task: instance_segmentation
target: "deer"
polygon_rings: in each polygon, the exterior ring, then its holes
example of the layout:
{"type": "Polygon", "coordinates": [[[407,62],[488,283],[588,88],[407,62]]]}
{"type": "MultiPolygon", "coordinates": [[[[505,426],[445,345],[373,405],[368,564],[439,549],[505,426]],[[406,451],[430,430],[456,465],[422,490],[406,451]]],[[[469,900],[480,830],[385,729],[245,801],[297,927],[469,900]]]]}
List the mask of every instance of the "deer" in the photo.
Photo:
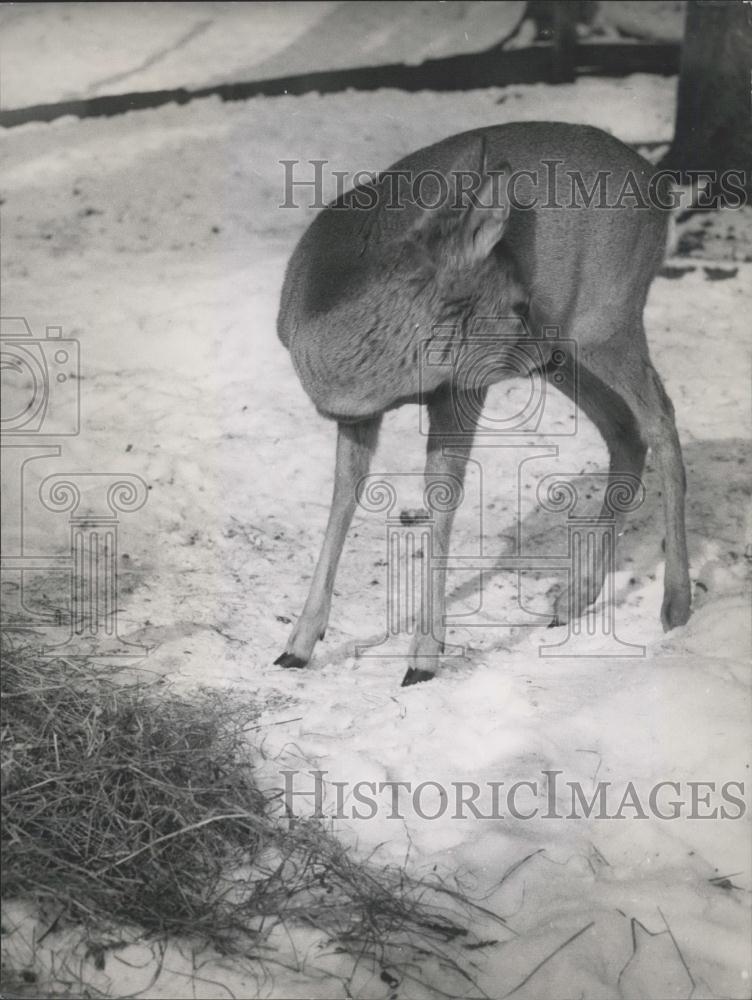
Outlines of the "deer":
{"type": "MultiPolygon", "coordinates": [[[[431,380],[418,370],[421,345],[448,325],[461,342],[476,317],[524,317],[528,331],[557,326],[577,348],[567,379],[558,366],[556,384],[596,426],[609,451],[609,482],[623,475],[640,478],[650,448],[660,483],[665,529],[665,570],[661,619],[665,632],[684,624],[690,616],[691,597],[684,511],[686,480],[673,406],[651,361],[642,317],[649,289],[666,256],[669,213],[658,197],[656,169],[632,148],[595,127],[548,122],[515,122],[465,131],[405,156],[368,185],[354,186],[322,210],[302,236],[289,261],[281,293],[277,331],[303,387],[320,415],[338,424],[333,495],[323,543],[305,604],[275,665],[304,668],[327,627],[337,566],[386,411],[410,403],[426,406],[428,423],[425,482],[463,482],[474,429],[468,426],[468,412],[478,417],[490,385],[504,377],[504,364],[488,364],[488,384],[460,385],[451,370],[438,369],[431,380]],[[394,202],[395,179],[419,176],[433,181],[434,200],[412,189],[394,202]],[[600,178],[607,199],[571,200],[573,175],[591,184],[600,178]],[[522,197],[521,187],[499,182],[517,176],[532,185],[546,170],[548,177],[545,198],[522,197]],[[456,405],[463,392],[472,392],[476,407],[464,407],[461,427],[456,405]]],[[[438,671],[445,638],[446,571],[435,569],[428,588],[430,630],[412,635],[403,687],[432,679],[438,671]]],[[[602,589],[605,569],[598,559],[577,587],[572,582],[555,600],[553,624],[563,624],[583,614],[602,589]]],[[[439,558],[448,555],[454,508],[434,512],[433,551],[439,558]]],[[[539,370],[550,385],[553,365],[544,357],[539,370]]],[[[506,337],[487,349],[504,353],[506,337]]]]}

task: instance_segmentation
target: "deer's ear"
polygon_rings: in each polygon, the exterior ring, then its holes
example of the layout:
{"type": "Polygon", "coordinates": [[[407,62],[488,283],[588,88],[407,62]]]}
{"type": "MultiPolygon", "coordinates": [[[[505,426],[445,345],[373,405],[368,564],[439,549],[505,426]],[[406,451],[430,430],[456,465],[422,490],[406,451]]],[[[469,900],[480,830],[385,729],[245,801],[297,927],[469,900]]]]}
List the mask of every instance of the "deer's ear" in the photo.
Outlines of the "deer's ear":
{"type": "Polygon", "coordinates": [[[485,177],[480,187],[473,197],[472,202],[464,211],[464,215],[460,225],[460,234],[463,256],[468,264],[476,264],[487,258],[502,237],[509,217],[510,207],[507,196],[504,172],[505,164],[485,177]]]}

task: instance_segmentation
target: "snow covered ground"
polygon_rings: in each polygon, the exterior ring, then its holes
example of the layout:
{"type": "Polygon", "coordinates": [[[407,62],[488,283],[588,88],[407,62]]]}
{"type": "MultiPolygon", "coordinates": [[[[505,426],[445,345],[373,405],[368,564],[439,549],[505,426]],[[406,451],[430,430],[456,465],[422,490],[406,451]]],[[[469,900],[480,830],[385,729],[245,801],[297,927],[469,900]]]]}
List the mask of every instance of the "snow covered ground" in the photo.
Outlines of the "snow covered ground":
{"type": "MultiPolygon", "coordinates": [[[[744,782],[748,803],[750,695],[749,554],[749,323],[752,264],[740,259],[725,280],[710,280],[699,259],[682,277],[656,279],[646,310],[652,354],[675,406],[689,477],[688,526],[696,611],[687,626],[664,636],[660,626],[663,530],[655,477],[647,471],[648,498],[621,540],[616,578],[618,635],[647,649],[643,658],[615,659],[597,654],[576,660],[540,658],[538,646],[563,638],[564,630],[454,628],[450,639],[467,647],[434,682],[402,690],[402,661],[353,657],[354,644],[377,637],[384,629],[384,517],[358,512],[339,570],[329,631],[308,670],[296,673],[271,666],[302,606],[326,518],[333,469],[334,427],[315,415],[274,332],[275,316],[286,258],[315,211],[281,209],[284,176],[278,160],[327,158],[334,170],[379,169],[423,144],[477,125],[537,117],[590,122],[633,142],[667,141],[672,129],[675,80],[636,77],[447,95],[386,92],[253,100],[228,106],[212,100],[107,119],[24,126],[3,133],[3,315],[25,316],[38,337],[52,324],[81,342],[81,434],[61,442],[63,455],[27,465],[24,497],[50,472],[129,472],[143,477],[151,489],[144,509],[121,517],[120,632],[153,649],[143,665],[188,687],[201,683],[233,687],[262,705],[269,785],[282,785],[282,768],[324,768],[330,781],[540,782],[544,771],[561,770],[560,813],[568,814],[567,780],[591,793],[601,779],[614,783],[616,808],[630,780],[644,797],[658,781],[680,781],[687,806],[679,819],[637,818],[629,807],[621,819],[534,819],[421,818],[407,801],[403,819],[390,819],[385,805],[372,820],[334,820],[334,828],[364,855],[462,875],[488,908],[507,918],[510,934],[477,954],[479,983],[491,997],[550,998],[748,998],[750,994],[750,818],[688,819],[689,782],[744,782]],[[579,931],[583,932],[515,991],[536,966],[579,931]],[[533,855],[501,884],[504,873],[533,855]]],[[[148,996],[254,996],[255,985],[228,961],[210,960],[191,984],[191,963],[174,951],[148,996]]],[[[512,466],[501,450],[481,454],[486,548],[503,551],[514,520],[512,466]]],[[[310,936],[295,940],[307,968],[263,984],[266,997],[344,996],[337,959],[321,960],[310,936]]],[[[388,414],[373,470],[419,472],[423,446],[415,407],[388,414]]],[[[83,969],[87,979],[117,996],[148,987],[154,970],[135,946],[83,969]]],[[[26,500],[23,509],[25,555],[66,552],[67,519],[26,500]]],[[[577,438],[538,439],[561,446],[558,460],[534,472],[603,470],[606,450],[584,417],[577,438]]],[[[458,517],[455,551],[477,550],[478,493],[458,517]]],[[[449,582],[450,610],[472,609],[477,582],[458,575],[449,582]]],[[[496,613],[516,598],[510,573],[486,581],[496,613]]],[[[546,611],[553,573],[526,581],[526,600],[546,611]]],[[[558,547],[563,535],[528,511],[527,531],[558,547]]],[[[551,427],[568,418],[564,399],[551,402],[551,427]]],[[[387,998],[390,988],[376,978],[360,995],[387,998]]],[[[503,412],[509,386],[493,389],[490,405],[503,412]]],[[[48,591],[31,591],[39,607],[56,600],[48,591]]],[[[519,809],[532,809],[534,796],[520,792],[519,809]]]]}
{"type": "MultiPolygon", "coordinates": [[[[4,4],[0,9],[0,57],[3,67],[0,105],[3,109],[128,92],[186,87],[196,88],[234,81],[260,80],[301,73],[403,62],[414,65],[430,58],[481,51],[510,34],[525,10],[522,0],[439,2],[432,0],[395,0],[387,4],[330,1],[237,3],[203,0],[189,3],[132,3],[88,2],[4,4]]],[[[599,40],[623,40],[624,36],[674,41],[682,38],[683,0],[611,0],[601,5],[593,29],[599,40]]],[[[511,44],[529,46],[536,31],[529,19],[511,44]]]]}

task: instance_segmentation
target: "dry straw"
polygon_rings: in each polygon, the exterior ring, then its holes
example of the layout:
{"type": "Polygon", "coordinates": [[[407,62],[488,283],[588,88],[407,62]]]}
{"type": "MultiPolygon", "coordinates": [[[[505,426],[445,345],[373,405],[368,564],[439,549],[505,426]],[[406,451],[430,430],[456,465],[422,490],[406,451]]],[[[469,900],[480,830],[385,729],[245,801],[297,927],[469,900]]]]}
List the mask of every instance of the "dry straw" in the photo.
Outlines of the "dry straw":
{"type": "Polygon", "coordinates": [[[333,951],[353,957],[353,971],[366,965],[386,982],[430,977],[432,992],[457,996],[475,992],[472,956],[494,941],[478,939],[470,926],[500,919],[467,899],[459,887],[436,876],[411,876],[401,866],[384,866],[356,857],[319,821],[290,821],[282,811],[278,792],[261,791],[254,776],[260,752],[248,741],[259,711],[231,694],[204,690],[189,698],[155,683],[119,683],[110,670],[87,661],[42,660],[27,648],[6,648],[4,656],[2,726],[2,821],[3,897],[32,899],[57,923],[79,923],[86,932],[112,923],[141,927],[146,935],[197,939],[225,954],[267,963],[276,960],[268,939],[275,928],[313,927],[333,951]],[[438,988],[433,976],[442,969],[438,988]]]}

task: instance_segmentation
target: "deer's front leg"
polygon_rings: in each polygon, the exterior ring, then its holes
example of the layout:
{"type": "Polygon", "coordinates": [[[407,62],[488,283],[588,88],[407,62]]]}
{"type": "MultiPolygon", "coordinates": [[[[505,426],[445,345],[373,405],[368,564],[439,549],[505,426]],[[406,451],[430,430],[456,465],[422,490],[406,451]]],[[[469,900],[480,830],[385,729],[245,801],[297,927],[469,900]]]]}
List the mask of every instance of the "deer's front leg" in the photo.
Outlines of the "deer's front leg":
{"type": "MultiPolygon", "coordinates": [[[[475,429],[486,393],[478,389],[460,405],[457,392],[453,393],[450,387],[443,387],[434,393],[428,403],[429,427],[425,473],[425,492],[432,531],[432,553],[424,553],[424,558],[443,561],[448,554],[451,531],[459,498],[456,494],[464,482],[467,460],[472,446],[475,429]]],[[[425,620],[430,624],[427,632],[416,627],[409,654],[409,665],[401,686],[409,686],[432,678],[436,673],[444,643],[446,608],[446,570],[440,563],[429,575],[428,593],[422,596],[423,604],[415,623],[425,620]]]]}
{"type": "Polygon", "coordinates": [[[338,423],[338,430],[333,498],[324,540],[304,608],[290,635],[285,652],[275,660],[275,664],[285,667],[299,668],[305,666],[310,658],[316,641],[323,636],[328,622],[334,579],[344,543],[357,503],[357,490],[359,482],[368,473],[371,459],[376,447],[381,420],[380,416],[353,424],[338,423]]]}

